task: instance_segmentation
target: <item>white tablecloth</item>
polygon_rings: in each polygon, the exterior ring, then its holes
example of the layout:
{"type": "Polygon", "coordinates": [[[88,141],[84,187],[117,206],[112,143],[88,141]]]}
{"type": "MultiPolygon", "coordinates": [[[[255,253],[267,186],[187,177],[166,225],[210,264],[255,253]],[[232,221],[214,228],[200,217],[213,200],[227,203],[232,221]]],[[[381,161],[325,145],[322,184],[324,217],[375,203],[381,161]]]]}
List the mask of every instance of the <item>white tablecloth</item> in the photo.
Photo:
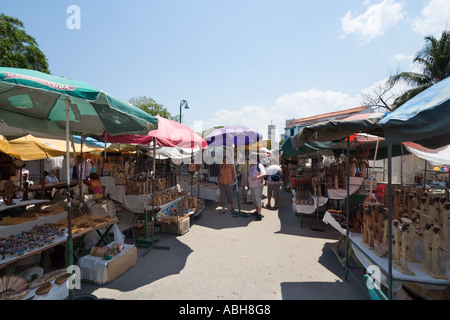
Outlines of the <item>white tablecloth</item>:
{"type": "Polygon", "coordinates": [[[338,230],[341,234],[346,235],[346,229],[342,228],[340,224],[336,221],[330,213],[331,212],[326,211],[324,215],[323,220],[324,223],[332,225],[336,230],[338,230]]]}
{"type": "Polygon", "coordinates": [[[56,284],[54,279],[52,282],[51,280],[52,287],[48,293],[43,295],[36,295],[36,291],[40,288],[38,287],[31,289],[26,289],[27,293],[27,295],[21,300],[26,300],[32,297],[34,298],[31,300],[65,300],[69,295],[68,280],[60,285],[56,284]]]}
{"type": "MultiPolygon", "coordinates": [[[[401,281],[411,281],[416,282],[425,287],[431,289],[444,289],[444,286],[450,286],[450,280],[435,279],[429,275],[419,267],[423,265],[424,257],[424,249],[422,241],[416,238],[415,242],[416,256],[421,262],[418,263],[408,262],[408,268],[415,273],[415,276],[403,274],[392,266],[392,275],[395,280],[393,286],[393,291],[398,291],[401,287],[401,281]]],[[[349,232],[349,236],[353,250],[357,258],[366,269],[375,263],[376,265],[380,266],[382,275],[380,280],[382,284],[387,285],[387,281],[386,278],[388,270],[388,256],[378,257],[373,250],[370,249],[362,243],[363,238],[361,234],[349,232]]],[[[450,279],[450,254],[444,253],[441,259],[441,272],[450,279]]],[[[330,224],[343,234],[346,235],[346,230],[341,227],[337,221],[333,218],[329,212],[326,212],[324,216],[323,221],[330,224]]]]}
{"type": "Polygon", "coordinates": [[[110,193],[110,198],[118,202],[123,203],[124,201],[124,197],[126,193],[126,186],[124,185],[116,185],[115,182],[115,178],[113,177],[108,176],[106,177],[100,177],[101,182],[105,189],[106,194],[110,193]]]}
{"type": "MultiPolygon", "coordinates": [[[[328,189],[328,198],[334,200],[338,200],[345,199],[347,196],[347,189],[328,189]]],[[[360,187],[364,179],[365,178],[359,177],[350,177],[350,182],[349,195],[351,195],[355,193],[360,187]]]]}
{"type": "MultiPolygon", "coordinates": [[[[102,257],[99,257],[91,255],[87,255],[83,257],[78,260],[78,266],[80,267],[81,275],[81,279],[93,281],[95,283],[101,285],[106,283],[109,281],[107,272],[108,264],[113,261],[127,253],[135,245],[130,245],[124,244],[124,250],[116,255],[111,260],[107,260],[102,257]]],[[[112,243],[107,246],[112,247],[112,243]]]]}
{"type": "Polygon", "coordinates": [[[217,201],[220,201],[220,191],[217,187],[217,189],[204,188],[200,187],[199,194],[199,198],[201,199],[217,201]]]}
{"type": "Polygon", "coordinates": [[[310,214],[312,214],[316,212],[317,207],[320,207],[326,204],[328,200],[328,198],[324,197],[314,197],[314,205],[302,205],[296,204],[296,200],[295,197],[292,199],[293,203],[293,211],[297,213],[310,214]]]}

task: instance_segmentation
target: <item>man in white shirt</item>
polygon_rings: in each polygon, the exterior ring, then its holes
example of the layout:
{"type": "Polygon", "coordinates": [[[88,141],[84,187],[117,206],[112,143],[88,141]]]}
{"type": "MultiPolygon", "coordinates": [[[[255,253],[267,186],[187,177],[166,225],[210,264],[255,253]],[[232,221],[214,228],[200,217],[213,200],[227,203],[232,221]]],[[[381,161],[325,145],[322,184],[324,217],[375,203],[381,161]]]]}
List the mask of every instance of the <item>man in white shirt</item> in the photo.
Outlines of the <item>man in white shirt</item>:
{"type": "Polygon", "coordinates": [[[256,214],[257,216],[256,221],[261,221],[262,217],[261,211],[262,205],[262,194],[264,183],[264,177],[266,176],[266,172],[263,164],[259,162],[259,156],[257,156],[257,160],[251,159],[250,164],[248,175],[248,179],[249,187],[251,194],[253,202],[256,208],[256,214]]]}

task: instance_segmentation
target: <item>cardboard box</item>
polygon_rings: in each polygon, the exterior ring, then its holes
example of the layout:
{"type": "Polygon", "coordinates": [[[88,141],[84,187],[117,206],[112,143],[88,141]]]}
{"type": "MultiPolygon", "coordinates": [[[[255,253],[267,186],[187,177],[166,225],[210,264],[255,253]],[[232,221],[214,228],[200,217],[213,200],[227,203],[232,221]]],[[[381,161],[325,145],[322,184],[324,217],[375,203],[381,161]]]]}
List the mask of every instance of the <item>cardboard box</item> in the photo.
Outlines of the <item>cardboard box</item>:
{"type": "Polygon", "coordinates": [[[84,281],[93,282],[100,285],[109,283],[124,273],[137,263],[137,248],[133,245],[128,245],[124,244],[125,248],[123,252],[114,257],[110,260],[107,260],[102,257],[97,257],[89,255],[83,257],[78,260],[78,265],[81,271],[81,279],[84,281]]]}
{"type": "Polygon", "coordinates": [[[169,222],[171,223],[164,222],[160,222],[161,230],[161,232],[173,233],[175,234],[182,235],[189,231],[190,225],[190,219],[189,217],[185,217],[184,219],[177,222],[169,222]]]}
{"type": "MultiPolygon", "coordinates": [[[[132,226],[135,237],[137,238],[145,236],[145,229],[144,227],[145,223],[143,220],[139,220],[135,222],[134,222],[132,226]]],[[[150,237],[151,237],[152,233],[152,222],[150,221],[148,221],[147,226],[147,236],[150,237]]]]}

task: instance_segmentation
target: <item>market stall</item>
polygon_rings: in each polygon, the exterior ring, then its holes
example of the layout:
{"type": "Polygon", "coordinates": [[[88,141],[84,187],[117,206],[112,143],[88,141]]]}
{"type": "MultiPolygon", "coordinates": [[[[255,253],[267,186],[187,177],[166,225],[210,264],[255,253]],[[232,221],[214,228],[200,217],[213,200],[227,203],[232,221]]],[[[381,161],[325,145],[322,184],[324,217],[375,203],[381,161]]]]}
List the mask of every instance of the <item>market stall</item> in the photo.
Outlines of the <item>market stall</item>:
{"type": "MultiPolygon", "coordinates": [[[[189,128],[177,122],[157,116],[158,122],[158,128],[149,132],[146,136],[132,135],[127,134],[111,136],[107,131],[101,137],[106,141],[116,143],[123,143],[135,145],[147,145],[152,149],[151,154],[153,158],[151,170],[146,170],[147,183],[150,177],[150,184],[147,185],[144,194],[150,196],[150,200],[147,196],[143,196],[144,212],[144,226],[148,225],[148,216],[150,211],[151,219],[151,236],[148,235],[148,228],[144,227],[144,231],[144,236],[136,240],[136,244],[148,248],[144,255],[154,248],[159,249],[170,249],[167,247],[156,246],[159,240],[154,237],[154,223],[157,204],[157,199],[162,199],[156,192],[161,189],[156,183],[156,153],[157,147],[169,147],[179,149],[191,149],[191,154],[196,150],[201,150],[207,146],[206,141],[202,139],[199,135],[189,128]]],[[[158,204],[163,205],[175,200],[172,196],[169,200],[158,204]]],[[[182,151],[176,150],[181,154],[182,151]]],[[[170,195],[174,193],[169,191],[170,195]]],[[[162,198],[165,198],[163,194],[162,198]]]]}
{"type": "MultiPolygon", "coordinates": [[[[112,135],[120,133],[131,134],[146,134],[150,130],[156,128],[158,120],[136,107],[101,91],[84,82],[58,77],[32,70],[0,67],[0,82],[3,90],[0,95],[0,119],[10,126],[21,128],[48,136],[65,138],[66,146],[67,200],[68,205],[66,246],[67,250],[67,265],[73,265],[73,234],[76,230],[72,225],[70,191],[70,167],[69,163],[70,155],[70,134],[76,133],[101,135],[105,131],[112,135]],[[45,105],[37,102],[46,101],[45,105]]],[[[91,221],[84,221],[80,228],[85,227],[87,231],[92,232],[91,221]]],[[[69,288],[69,299],[73,299],[73,288],[69,288]]]]}
{"type": "MultiPolygon", "coordinates": [[[[449,286],[446,263],[447,258],[438,253],[446,250],[439,231],[444,229],[444,224],[436,221],[436,202],[430,201],[433,205],[429,207],[431,214],[425,204],[431,197],[425,194],[414,202],[414,191],[410,199],[408,191],[404,190],[392,190],[391,178],[392,174],[391,159],[393,155],[393,147],[392,142],[402,142],[407,141],[394,134],[403,128],[400,120],[390,124],[385,120],[386,126],[382,125],[380,116],[375,116],[370,119],[355,119],[349,122],[344,120],[333,123],[323,123],[305,128],[305,134],[300,134],[294,141],[300,146],[309,139],[322,141],[349,138],[354,132],[364,132],[381,136],[386,136],[386,145],[388,161],[388,178],[387,193],[383,199],[370,196],[361,204],[363,209],[353,215],[348,200],[345,210],[334,217],[340,220],[337,225],[341,233],[345,230],[346,251],[344,267],[347,273],[351,271],[348,265],[349,248],[353,248],[353,252],[363,253],[365,258],[360,254],[361,260],[369,259],[372,265],[380,267],[386,279],[384,283],[388,291],[388,298],[392,300],[392,294],[394,289],[393,282],[398,280],[437,285],[449,286]],[[417,270],[417,265],[408,266],[415,263],[422,264],[420,269],[425,272],[427,276],[417,270]],[[419,253],[421,249],[425,254],[422,260],[419,253]],[[434,218],[433,228],[423,226],[430,226],[434,218]],[[351,228],[360,229],[350,231],[351,228]]],[[[428,134],[415,138],[417,143],[439,147],[445,145],[445,139],[440,139],[447,133],[448,123],[443,131],[435,134],[435,141],[428,134]]],[[[421,131],[417,122],[410,127],[405,126],[405,132],[414,127],[414,131],[421,131]]],[[[429,114],[424,113],[416,118],[423,120],[428,117],[427,122],[432,118],[429,114]]],[[[346,169],[347,183],[350,182],[349,170],[346,169]]],[[[420,108],[415,105],[413,114],[417,114],[420,108]]],[[[330,213],[323,217],[330,221],[330,213]]],[[[347,151],[351,142],[347,139],[347,151]]],[[[448,209],[439,208],[439,212],[443,212],[448,209]]],[[[395,118],[394,114],[386,118],[395,118]]],[[[349,168],[349,160],[346,167],[349,168]]]]}

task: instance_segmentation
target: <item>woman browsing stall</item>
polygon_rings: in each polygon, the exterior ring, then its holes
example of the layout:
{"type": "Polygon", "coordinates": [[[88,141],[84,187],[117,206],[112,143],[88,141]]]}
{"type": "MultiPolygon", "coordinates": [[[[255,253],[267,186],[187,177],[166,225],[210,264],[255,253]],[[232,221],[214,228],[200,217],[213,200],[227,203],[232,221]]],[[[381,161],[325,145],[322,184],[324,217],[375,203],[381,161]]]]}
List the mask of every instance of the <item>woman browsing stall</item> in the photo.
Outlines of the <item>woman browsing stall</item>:
{"type": "Polygon", "coordinates": [[[230,210],[232,214],[234,213],[233,192],[233,185],[236,179],[236,175],[234,165],[227,163],[226,157],[223,158],[223,164],[220,165],[219,177],[218,179],[220,192],[222,209],[220,214],[225,214],[227,205],[230,205],[230,210]]]}

